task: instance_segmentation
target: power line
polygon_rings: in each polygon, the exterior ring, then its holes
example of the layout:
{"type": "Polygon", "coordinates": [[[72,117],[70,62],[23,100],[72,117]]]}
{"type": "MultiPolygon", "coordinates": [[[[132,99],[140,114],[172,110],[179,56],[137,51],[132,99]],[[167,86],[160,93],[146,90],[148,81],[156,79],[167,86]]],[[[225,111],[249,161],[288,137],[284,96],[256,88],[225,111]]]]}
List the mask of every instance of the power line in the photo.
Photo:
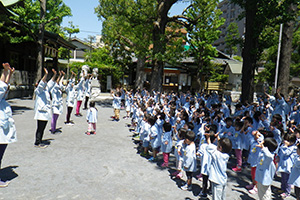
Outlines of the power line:
{"type": "Polygon", "coordinates": [[[100,32],[90,31],[80,30],[80,32],[91,33],[102,33],[100,32]]]}

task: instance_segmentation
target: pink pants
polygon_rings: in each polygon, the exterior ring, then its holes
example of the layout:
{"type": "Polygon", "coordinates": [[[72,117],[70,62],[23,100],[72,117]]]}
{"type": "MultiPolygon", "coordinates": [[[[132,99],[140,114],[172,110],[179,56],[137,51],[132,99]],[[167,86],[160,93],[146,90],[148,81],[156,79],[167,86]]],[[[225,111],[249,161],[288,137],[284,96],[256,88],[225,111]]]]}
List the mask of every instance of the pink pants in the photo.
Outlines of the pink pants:
{"type": "Polygon", "coordinates": [[[242,165],[242,150],[240,149],[235,149],[235,152],[237,160],[237,166],[241,167],[242,165]]]}
{"type": "Polygon", "coordinates": [[[169,153],[163,153],[163,159],[165,164],[168,165],[169,159],[169,153]]]}
{"type": "Polygon", "coordinates": [[[96,123],[88,123],[88,132],[95,131],[96,133],[96,123]]]}
{"type": "Polygon", "coordinates": [[[77,101],[76,112],[77,116],[80,112],[80,107],[82,103],[82,101],[77,101]]]}

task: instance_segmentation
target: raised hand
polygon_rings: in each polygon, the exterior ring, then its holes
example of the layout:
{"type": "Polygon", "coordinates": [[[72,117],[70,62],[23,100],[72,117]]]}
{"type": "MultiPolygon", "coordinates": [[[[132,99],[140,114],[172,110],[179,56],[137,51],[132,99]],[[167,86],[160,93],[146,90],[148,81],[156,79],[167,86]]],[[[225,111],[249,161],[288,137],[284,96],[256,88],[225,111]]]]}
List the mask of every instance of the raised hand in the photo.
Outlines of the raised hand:
{"type": "Polygon", "coordinates": [[[10,71],[11,69],[9,63],[4,63],[2,64],[4,69],[5,70],[10,71]]]}
{"type": "Polygon", "coordinates": [[[264,141],[262,142],[257,145],[256,146],[260,148],[263,148],[264,147],[263,143],[264,145],[264,141]]]}
{"type": "Polygon", "coordinates": [[[15,68],[13,67],[11,68],[10,69],[10,73],[13,74],[15,70],[15,68]]]}
{"type": "Polygon", "coordinates": [[[56,75],[57,74],[56,70],[52,68],[52,72],[56,75]]]}

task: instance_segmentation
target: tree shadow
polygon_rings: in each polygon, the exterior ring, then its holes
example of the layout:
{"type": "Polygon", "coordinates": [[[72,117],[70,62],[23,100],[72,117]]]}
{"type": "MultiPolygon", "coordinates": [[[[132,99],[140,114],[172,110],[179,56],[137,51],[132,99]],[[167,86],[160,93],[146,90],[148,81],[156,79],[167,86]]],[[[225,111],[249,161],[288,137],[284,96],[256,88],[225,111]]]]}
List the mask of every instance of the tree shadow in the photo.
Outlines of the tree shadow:
{"type": "Polygon", "coordinates": [[[112,108],[112,100],[99,100],[101,101],[97,101],[96,104],[101,107],[110,108],[112,108]]]}
{"type": "Polygon", "coordinates": [[[243,191],[232,188],[232,190],[240,193],[242,195],[239,196],[241,200],[254,200],[256,199],[250,196],[249,195],[248,193],[243,191]]]}
{"type": "Polygon", "coordinates": [[[2,181],[10,181],[15,178],[19,176],[17,175],[19,174],[15,173],[14,169],[19,167],[17,166],[9,166],[7,167],[6,167],[0,170],[0,177],[2,181]]]}
{"type": "MultiPolygon", "coordinates": [[[[172,176],[172,172],[173,173],[177,170],[170,168],[168,170],[170,179],[174,181],[179,189],[181,189],[181,188],[186,182],[186,181],[180,178],[175,178],[177,177],[172,176]]],[[[198,196],[201,190],[201,188],[198,184],[192,183],[192,191],[189,191],[193,193],[193,196],[198,196]]],[[[194,175],[197,173],[192,174],[194,175]]],[[[183,173],[185,173],[184,171],[183,173]]],[[[187,199],[189,199],[188,197],[187,199]]],[[[193,180],[194,182],[194,179],[193,180]]]]}
{"type": "Polygon", "coordinates": [[[30,110],[34,110],[32,108],[24,106],[19,106],[13,105],[11,106],[12,112],[12,114],[15,115],[20,115],[24,113],[24,112],[30,110]]]}

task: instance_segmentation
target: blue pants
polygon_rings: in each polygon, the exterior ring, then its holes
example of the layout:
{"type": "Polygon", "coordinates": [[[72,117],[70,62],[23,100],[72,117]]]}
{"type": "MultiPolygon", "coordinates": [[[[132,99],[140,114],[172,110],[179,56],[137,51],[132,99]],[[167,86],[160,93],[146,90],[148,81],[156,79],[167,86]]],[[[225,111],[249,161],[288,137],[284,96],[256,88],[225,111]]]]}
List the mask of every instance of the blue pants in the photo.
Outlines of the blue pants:
{"type": "Polygon", "coordinates": [[[289,173],[281,172],[281,189],[286,193],[290,194],[291,192],[291,184],[288,184],[288,180],[290,175],[289,173]]]}

